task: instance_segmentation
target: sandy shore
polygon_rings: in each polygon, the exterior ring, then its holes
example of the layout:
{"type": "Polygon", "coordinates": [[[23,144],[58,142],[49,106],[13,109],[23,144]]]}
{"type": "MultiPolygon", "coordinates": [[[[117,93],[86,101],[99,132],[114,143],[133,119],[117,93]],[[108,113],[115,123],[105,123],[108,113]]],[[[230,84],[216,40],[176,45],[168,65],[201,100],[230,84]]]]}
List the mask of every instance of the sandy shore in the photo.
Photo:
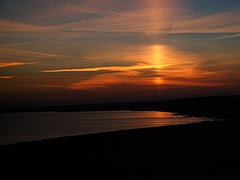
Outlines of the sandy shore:
{"type": "Polygon", "coordinates": [[[159,178],[170,179],[233,179],[239,177],[240,168],[239,163],[239,130],[235,121],[218,121],[216,122],[208,122],[186,125],[142,129],[103,133],[60,138],[27,143],[22,143],[0,147],[1,153],[1,158],[5,164],[4,168],[13,170],[13,172],[20,169],[31,170],[29,169],[39,170],[43,173],[55,172],[53,169],[57,170],[56,174],[66,173],[71,175],[75,174],[78,178],[83,178],[85,173],[88,177],[97,175],[105,178],[113,176],[113,179],[157,179],[159,178]]]}

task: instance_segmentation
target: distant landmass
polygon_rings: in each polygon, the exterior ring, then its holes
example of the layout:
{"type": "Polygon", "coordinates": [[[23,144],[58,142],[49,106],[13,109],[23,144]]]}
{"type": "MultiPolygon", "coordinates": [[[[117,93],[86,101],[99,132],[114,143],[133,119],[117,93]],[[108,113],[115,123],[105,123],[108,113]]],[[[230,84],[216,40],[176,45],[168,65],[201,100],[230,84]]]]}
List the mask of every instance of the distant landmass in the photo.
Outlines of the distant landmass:
{"type": "Polygon", "coordinates": [[[164,111],[173,112],[185,115],[192,116],[211,117],[225,119],[235,119],[238,115],[238,110],[240,106],[240,95],[232,95],[230,96],[213,96],[192,98],[188,98],[169,100],[162,101],[130,102],[110,103],[94,104],[72,105],[55,106],[47,107],[43,107],[13,108],[6,108],[0,109],[0,113],[5,113],[28,112],[45,112],[49,111],[64,112],[92,111],[103,111],[122,110],[145,111],[164,111]]]}

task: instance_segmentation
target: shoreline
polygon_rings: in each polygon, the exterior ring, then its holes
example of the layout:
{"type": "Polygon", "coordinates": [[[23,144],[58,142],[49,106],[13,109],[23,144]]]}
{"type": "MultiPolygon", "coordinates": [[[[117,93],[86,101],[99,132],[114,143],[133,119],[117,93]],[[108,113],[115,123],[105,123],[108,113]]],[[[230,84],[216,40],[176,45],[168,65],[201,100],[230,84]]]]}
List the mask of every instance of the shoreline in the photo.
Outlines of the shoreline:
{"type": "Polygon", "coordinates": [[[240,95],[230,95],[228,96],[214,96],[204,97],[188,98],[178,99],[159,101],[133,102],[106,103],[100,104],[91,104],[75,105],[57,106],[43,107],[45,106],[40,107],[12,108],[0,108],[0,113],[6,113],[29,112],[52,112],[50,111],[59,112],[81,112],[104,111],[114,111],[118,110],[127,111],[131,110],[132,111],[164,111],[169,112],[178,113],[182,115],[211,117],[220,118],[231,118],[238,117],[237,112],[240,105],[240,95]]]}
{"type": "MultiPolygon", "coordinates": [[[[6,146],[0,146],[1,156],[2,161],[8,169],[15,170],[22,169],[41,168],[41,172],[46,174],[50,168],[62,169],[63,172],[58,173],[63,174],[68,173],[77,168],[79,170],[73,175],[83,178],[85,173],[96,173],[110,171],[116,174],[120,174],[119,180],[128,177],[135,179],[156,179],[160,178],[167,179],[177,179],[181,178],[194,179],[203,179],[207,178],[216,179],[237,179],[240,169],[239,162],[240,158],[239,154],[240,150],[238,143],[239,137],[239,129],[236,121],[224,120],[226,121],[219,121],[195,123],[183,125],[147,128],[90,134],[68,137],[63,137],[33,142],[20,143],[6,146]],[[44,164],[43,168],[40,164],[44,164]]],[[[105,177],[107,174],[99,174],[99,177],[105,177]]]]}
{"type": "MultiPolygon", "coordinates": [[[[33,119],[35,121],[35,125],[32,124],[31,128],[36,130],[41,129],[38,127],[43,124],[47,124],[47,122],[55,119],[60,118],[59,122],[52,124],[48,124],[51,128],[51,130],[44,131],[47,126],[41,127],[43,131],[37,134],[32,130],[31,131],[32,133],[30,138],[25,135],[30,133],[24,129],[21,129],[22,133],[16,133],[11,136],[6,136],[6,139],[4,139],[5,136],[1,137],[0,142],[0,146],[22,143],[29,142],[51,139],[56,138],[73,136],[93,134],[108,133],[123,131],[127,130],[128,131],[139,129],[151,128],[156,127],[170,126],[196,123],[200,122],[209,121],[218,121],[213,118],[193,117],[189,117],[185,115],[176,114],[167,112],[167,115],[155,115],[155,113],[160,111],[139,111],[132,114],[140,118],[129,119],[125,122],[126,115],[123,116],[123,120],[121,116],[116,118],[120,120],[117,120],[113,117],[110,123],[108,119],[113,115],[114,117],[114,112],[132,112],[130,111],[107,111],[111,113],[105,114],[106,111],[95,111],[93,112],[95,119],[99,118],[98,114],[102,117],[102,112],[108,123],[104,121],[92,121],[91,117],[89,122],[88,120],[89,118],[86,119],[85,112],[54,112],[54,116],[41,116],[43,114],[52,112],[29,112],[35,114],[30,116],[20,116],[17,114],[9,114],[14,116],[12,117],[7,115],[1,120],[5,120],[5,126],[7,127],[7,121],[11,119],[9,126],[16,121],[11,120],[19,118],[22,119],[25,117],[24,123],[27,124],[26,122],[31,123],[33,119]],[[63,121],[66,126],[76,126],[77,128],[73,128],[70,134],[63,126],[59,126],[63,121]],[[71,118],[76,116],[80,119],[76,121],[71,122],[71,118]],[[141,117],[141,112],[146,112],[149,114],[141,117]],[[121,126],[117,125],[122,122],[127,125],[121,126]],[[84,129],[88,128],[88,130],[81,129],[81,124],[86,128],[84,129]],[[102,123],[109,128],[102,128],[102,123]],[[151,116],[151,112],[155,112],[153,116],[151,116]],[[36,119],[40,115],[42,119],[36,119]],[[94,122],[100,125],[93,125],[94,122]],[[62,116],[68,118],[61,119],[62,116]],[[84,123],[78,123],[79,120],[84,123]],[[83,118],[79,118],[82,114],[83,118]],[[54,130],[58,128],[58,131],[54,130]],[[63,113],[63,115],[60,114],[63,113]],[[140,119],[143,118],[143,120],[140,119]]],[[[14,127],[8,130],[1,128],[6,132],[10,132],[14,133],[14,127]]],[[[21,123],[21,121],[17,121],[17,123],[21,123]]],[[[132,118],[132,115],[128,116],[132,118]]]]}
{"type": "MultiPolygon", "coordinates": [[[[116,134],[127,134],[131,132],[145,131],[156,130],[161,130],[161,128],[167,127],[171,127],[188,126],[194,124],[199,124],[208,122],[221,121],[229,121],[227,120],[218,120],[214,119],[216,120],[207,120],[199,122],[187,123],[175,125],[169,125],[150,127],[134,128],[130,129],[113,130],[101,132],[86,133],[77,135],[75,135],[61,136],[57,137],[42,139],[39,140],[25,141],[18,142],[6,144],[0,144],[0,148],[6,146],[21,146],[27,144],[42,142],[47,141],[53,141],[57,140],[61,141],[61,139],[79,138],[83,137],[92,136],[98,136],[107,135],[105,136],[116,134]]],[[[209,119],[211,118],[207,118],[205,119],[209,119]]],[[[203,116],[202,118],[204,118],[203,116]]]]}

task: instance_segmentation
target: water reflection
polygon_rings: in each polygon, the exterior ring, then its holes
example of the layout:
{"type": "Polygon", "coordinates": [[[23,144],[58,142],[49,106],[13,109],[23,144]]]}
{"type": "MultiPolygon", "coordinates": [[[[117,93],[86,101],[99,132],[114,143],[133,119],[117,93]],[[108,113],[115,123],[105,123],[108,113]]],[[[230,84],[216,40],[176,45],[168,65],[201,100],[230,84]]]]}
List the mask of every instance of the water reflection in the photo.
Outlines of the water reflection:
{"type": "Polygon", "coordinates": [[[110,131],[128,129],[142,128],[151,127],[173,125],[205,121],[205,119],[199,118],[191,118],[173,114],[168,112],[142,111],[105,111],[103,112],[66,112],[60,113],[56,112],[36,113],[27,113],[5,114],[0,114],[1,119],[0,134],[1,132],[0,140],[0,144],[5,144],[24,141],[29,141],[49,138],[65,136],[77,135],[89,133],[103,132],[110,131]]]}

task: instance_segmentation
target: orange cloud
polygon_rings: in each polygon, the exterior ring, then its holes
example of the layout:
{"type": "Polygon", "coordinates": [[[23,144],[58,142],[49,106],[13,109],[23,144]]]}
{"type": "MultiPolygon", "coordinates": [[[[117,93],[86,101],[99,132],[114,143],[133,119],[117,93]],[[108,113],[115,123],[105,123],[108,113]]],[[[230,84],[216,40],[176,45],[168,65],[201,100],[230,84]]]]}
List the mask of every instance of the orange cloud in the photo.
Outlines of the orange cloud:
{"type": "Polygon", "coordinates": [[[59,69],[49,70],[43,70],[40,72],[51,73],[77,72],[95,72],[102,71],[100,75],[96,75],[92,73],[88,79],[84,79],[78,82],[69,84],[68,88],[74,90],[82,90],[105,89],[111,88],[112,86],[119,85],[144,86],[155,87],[165,87],[170,85],[211,87],[212,86],[218,86],[226,84],[226,81],[220,81],[223,79],[215,77],[222,77],[224,73],[220,70],[209,71],[201,66],[202,59],[206,59],[205,55],[197,55],[193,53],[185,52],[166,46],[158,45],[152,45],[139,48],[142,50],[136,51],[129,51],[129,55],[122,58],[126,60],[128,56],[132,57],[135,53],[136,64],[127,66],[107,66],[88,68],[59,69]]]}
{"type": "Polygon", "coordinates": [[[0,62],[0,68],[10,67],[15,66],[28,65],[32,64],[36,64],[36,62],[0,62]]]}
{"type": "Polygon", "coordinates": [[[96,90],[107,89],[112,87],[116,85],[138,86],[159,87],[164,87],[170,85],[190,86],[201,87],[212,87],[219,86],[225,83],[219,82],[208,81],[208,78],[212,76],[217,76],[219,72],[207,72],[202,70],[194,69],[195,67],[191,65],[185,65],[173,66],[166,67],[166,69],[163,67],[162,69],[152,68],[145,68],[147,69],[141,68],[127,68],[120,72],[105,73],[103,74],[94,76],[90,78],[70,85],[68,89],[75,90],[96,90]],[[149,73],[151,75],[145,75],[149,73]],[[143,70],[145,72],[140,72],[143,70]]]}
{"type": "Polygon", "coordinates": [[[117,85],[130,86],[148,86],[149,88],[158,87],[165,87],[171,85],[187,86],[200,87],[214,87],[222,85],[224,83],[218,82],[211,82],[206,81],[203,79],[185,78],[181,77],[176,77],[172,78],[170,75],[169,77],[166,75],[162,77],[156,74],[155,76],[149,77],[144,77],[141,73],[134,71],[132,72],[121,72],[106,74],[97,75],[93,77],[86,80],[83,80],[79,82],[71,84],[68,88],[72,90],[105,90],[117,85]]]}
{"type": "Polygon", "coordinates": [[[105,59],[112,59],[116,58],[116,54],[120,54],[121,60],[125,62],[131,62],[136,65],[116,66],[105,66],[101,67],[83,68],[60,69],[47,70],[43,70],[40,72],[51,73],[74,72],[86,72],[109,71],[119,71],[123,72],[130,71],[137,71],[151,69],[157,70],[170,69],[173,67],[176,69],[175,65],[182,65],[182,64],[186,65],[187,64],[189,68],[191,63],[191,66],[195,60],[200,58],[193,54],[180,52],[166,46],[160,45],[153,45],[149,46],[138,47],[135,49],[123,49],[127,52],[122,53],[121,51],[117,52],[108,52],[106,56],[106,54],[96,54],[96,57],[99,56],[100,60],[102,55],[105,59]]]}
{"type": "Polygon", "coordinates": [[[13,78],[13,76],[0,76],[0,79],[9,79],[13,78]]]}
{"type": "Polygon", "coordinates": [[[121,84],[136,85],[150,85],[154,83],[154,81],[153,79],[148,77],[142,78],[143,77],[138,77],[140,73],[135,71],[130,71],[126,72],[121,72],[106,74],[98,75],[86,80],[83,80],[83,81],[71,84],[68,88],[72,90],[88,90],[105,89],[109,88],[112,86],[121,84]]]}
{"type": "MultiPolygon", "coordinates": [[[[143,64],[137,64],[139,65],[127,66],[109,66],[103,67],[87,68],[71,69],[64,69],[48,70],[44,70],[40,72],[44,72],[51,73],[70,72],[88,72],[105,71],[126,71],[137,70],[150,69],[154,69],[154,68],[158,69],[164,67],[162,66],[151,65],[143,64]]],[[[168,65],[163,65],[166,66],[168,65]]]]}

